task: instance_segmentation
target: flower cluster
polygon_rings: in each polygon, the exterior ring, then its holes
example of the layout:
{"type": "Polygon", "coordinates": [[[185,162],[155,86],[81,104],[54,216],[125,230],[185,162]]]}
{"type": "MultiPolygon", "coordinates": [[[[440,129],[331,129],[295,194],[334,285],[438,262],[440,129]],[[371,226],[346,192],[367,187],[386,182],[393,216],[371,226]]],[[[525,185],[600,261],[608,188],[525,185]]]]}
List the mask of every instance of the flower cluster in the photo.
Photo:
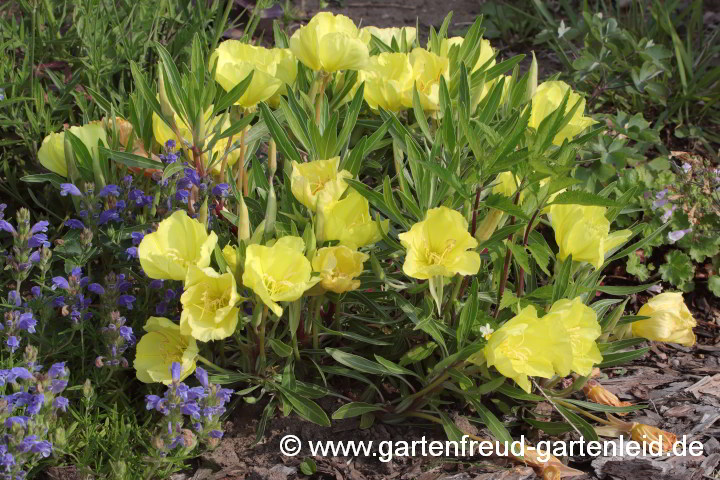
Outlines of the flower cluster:
{"type": "Polygon", "coordinates": [[[213,449],[218,444],[223,435],[220,417],[226,410],[225,405],[231,398],[233,390],[223,388],[209,382],[208,375],[204,369],[198,367],[194,375],[201,385],[196,387],[190,387],[180,381],[183,369],[181,364],[174,362],[170,368],[170,375],[172,380],[163,396],[153,395],[146,395],[146,409],[159,411],[164,417],[160,422],[160,432],[153,438],[153,443],[163,456],[178,447],[190,452],[199,441],[213,449]],[[190,424],[191,428],[185,428],[186,419],[190,424]]]}
{"type": "Polygon", "coordinates": [[[53,306],[61,309],[62,316],[69,317],[73,325],[78,325],[79,323],[92,317],[92,313],[88,310],[93,301],[88,294],[89,291],[98,292],[99,290],[90,288],[90,280],[88,276],[84,276],[81,267],[75,267],[68,277],[57,276],[52,278],[52,290],[60,290],[65,293],[54,298],[52,302],[53,306]]]}
{"type": "Polygon", "coordinates": [[[9,233],[13,238],[13,247],[5,256],[4,260],[7,268],[11,270],[13,278],[17,284],[16,288],[19,292],[20,283],[28,278],[31,270],[34,266],[38,266],[43,276],[49,268],[49,261],[51,257],[50,245],[47,234],[49,223],[43,220],[30,225],[30,212],[24,208],[18,209],[16,217],[16,227],[3,218],[6,204],[0,204],[0,230],[9,233]]]}
{"type": "Polygon", "coordinates": [[[29,470],[42,459],[51,456],[53,449],[50,435],[58,413],[67,411],[69,404],[68,399],[60,395],[68,384],[69,371],[62,362],[52,365],[45,374],[34,369],[35,355],[33,347],[28,347],[25,361],[27,367],[19,366],[0,371],[0,388],[11,386],[14,392],[0,395],[0,420],[3,426],[3,434],[0,438],[0,478],[10,480],[25,478],[29,470]]]}
{"type": "MultiPolygon", "coordinates": [[[[35,333],[35,328],[37,324],[37,320],[32,310],[28,308],[24,308],[16,310],[15,309],[5,312],[4,317],[4,325],[0,323],[0,328],[7,337],[5,344],[13,354],[20,346],[21,332],[35,333]]],[[[8,296],[8,304],[18,308],[22,307],[22,300],[16,291],[11,291],[8,296]]]]}
{"type": "Polygon", "coordinates": [[[108,324],[100,329],[101,334],[105,340],[106,352],[105,356],[98,356],[95,361],[95,365],[99,368],[104,367],[119,367],[127,368],[129,364],[126,358],[123,357],[124,351],[136,344],[136,338],[131,327],[126,324],[126,318],[122,316],[116,311],[112,311],[109,316],[109,320],[108,324]]]}

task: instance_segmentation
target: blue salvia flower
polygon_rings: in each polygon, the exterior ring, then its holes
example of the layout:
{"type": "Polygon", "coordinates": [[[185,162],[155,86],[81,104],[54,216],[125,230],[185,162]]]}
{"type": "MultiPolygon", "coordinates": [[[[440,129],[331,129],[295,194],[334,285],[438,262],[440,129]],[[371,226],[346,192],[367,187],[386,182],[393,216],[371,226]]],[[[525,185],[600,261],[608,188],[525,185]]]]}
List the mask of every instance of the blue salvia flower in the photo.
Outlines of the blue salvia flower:
{"type": "Polygon", "coordinates": [[[60,196],[66,196],[70,195],[73,196],[82,196],[82,192],[78,188],[78,187],[71,183],[61,183],[60,186],[60,196]]]}

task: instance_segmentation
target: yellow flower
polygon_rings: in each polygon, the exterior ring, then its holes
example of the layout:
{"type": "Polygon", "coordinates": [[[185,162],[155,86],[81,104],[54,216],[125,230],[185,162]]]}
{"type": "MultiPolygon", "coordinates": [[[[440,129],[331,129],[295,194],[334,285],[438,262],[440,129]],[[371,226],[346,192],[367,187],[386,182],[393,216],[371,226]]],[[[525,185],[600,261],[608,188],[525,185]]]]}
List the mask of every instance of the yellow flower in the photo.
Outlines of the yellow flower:
{"type": "Polygon", "coordinates": [[[424,220],[413,225],[409,232],[401,233],[399,238],[403,246],[408,250],[403,267],[405,274],[411,277],[421,279],[427,279],[438,276],[450,277],[458,273],[462,275],[473,275],[477,273],[480,267],[480,257],[478,253],[470,250],[477,246],[477,242],[468,231],[468,223],[460,213],[446,207],[429,209],[424,220]]]}
{"type": "MultiPolygon", "coordinates": [[[[57,133],[51,133],[44,138],[41,146],[38,152],[38,158],[41,164],[49,170],[63,177],[67,177],[68,172],[64,146],[65,135],[64,131],[57,133]]],[[[87,148],[93,158],[97,159],[99,154],[98,149],[98,142],[101,141],[102,145],[107,146],[107,133],[100,122],[96,122],[81,126],[74,126],[69,128],[70,132],[80,139],[87,148]]]]}
{"type": "Polygon", "coordinates": [[[376,110],[380,107],[387,110],[395,112],[412,107],[412,96],[414,81],[414,72],[407,53],[389,53],[385,52],[375,56],[371,57],[365,70],[361,71],[359,75],[359,81],[365,81],[364,97],[369,106],[376,110]]]}
{"type": "MultiPolygon", "coordinates": [[[[154,137],[157,143],[162,146],[169,140],[180,141],[172,130],[157,114],[153,113],[152,118],[152,124],[154,137]]],[[[219,115],[211,118],[213,105],[211,105],[204,113],[204,123],[203,130],[206,136],[210,136],[212,131],[215,129],[223,117],[219,115]]],[[[204,165],[208,166],[213,156],[219,159],[223,154],[227,145],[227,138],[216,142],[213,148],[212,152],[205,152],[202,157],[204,165]]],[[[188,125],[183,121],[177,113],[174,113],[174,120],[180,134],[186,142],[193,144],[192,132],[188,125]]],[[[237,149],[228,154],[228,165],[234,165],[240,154],[240,149],[237,149]]],[[[220,131],[226,130],[231,124],[229,118],[226,118],[222,125],[220,131]]],[[[216,173],[220,173],[221,163],[217,159],[212,169],[216,173]]],[[[182,143],[178,143],[179,149],[182,143]]],[[[207,142],[208,138],[203,139],[207,142]]]]}
{"type": "Polygon", "coordinates": [[[364,41],[360,38],[359,31],[351,19],[343,15],[334,15],[329,12],[320,12],[313,17],[308,24],[296,30],[290,39],[290,49],[295,56],[308,67],[316,71],[321,70],[330,73],[341,70],[358,70],[364,67],[369,55],[368,48],[364,41]]]}
{"type": "Polygon", "coordinates": [[[217,241],[217,235],[213,232],[208,233],[203,225],[196,220],[191,218],[181,209],[159,223],[157,231],[145,236],[138,247],[138,254],[141,266],[149,278],[160,279],[185,280],[188,268],[192,265],[202,268],[209,266],[211,254],[217,241]]]}
{"type": "Polygon", "coordinates": [[[217,60],[215,79],[225,90],[229,91],[245,79],[250,73],[254,71],[252,80],[246,91],[235,104],[246,108],[255,107],[258,103],[269,99],[281,91],[285,91],[286,84],[293,83],[297,74],[297,65],[293,56],[287,49],[270,49],[251,45],[235,40],[227,40],[219,45],[210,58],[210,66],[217,60]]]}
{"type": "Polygon", "coordinates": [[[563,334],[562,329],[558,330],[549,322],[537,318],[537,312],[533,306],[528,306],[521,310],[519,314],[508,321],[492,334],[484,350],[488,366],[494,366],[503,375],[514,380],[517,384],[527,392],[531,391],[531,383],[528,376],[537,376],[550,379],[556,372],[555,365],[565,365],[571,362],[572,355],[570,342],[563,334]]]}
{"type": "Polygon", "coordinates": [[[596,340],[602,333],[595,311],[586,305],[578,297],[572,300],[564,299],[556,301],[542,320],[549,322],[554,326],[564,328],[564,334],[569,339],[572,349],[572,364],[560,369],[556,369],[558,374],[564,376],[568,374],[570,369],[581,375],[587,375],[591,372],[594,365],[601,362],[603,358],[596,344],[596,340]]]}
{"type": "Polygon", "coordinates": [[[673,433],[662,430],[652,426],[638,423],[633,423],[630,432],[631,437],[634,441],[644,443],[653,443],[653,453],[667,452],[672,451],[673,446],[677,441],[677,436],[673,433]],[[660,452],[655,451],[659,445],[660,448],[660,452]]]}
{"type": "Polygon", "coordinates": [[[345,292],[357,289],[360,285],[360,281],[355,278],[363,272],[363,263],[369,259],[369,255],[354,250],[342,245],[322,248],[317,250],[312,262],[313,270],[320,273],[321,279],[320,285],[325,289],[339,294],[345,292]]]}
{"type": "Polygon", "coordinates": [[[413,74],[417,87],[419,96],[423,109],[429,111],[435,111],[439,109],[439,85],[440,77],[449,75],[449,64],[447,58],[441,57],[421,48],[416,48],[408,55],[413,69],[413,74]]]}
{"type": "Polygon", "coordinates": [[[149,317],[144,327],[146,333],[137,344],[134,365],[138,379],[145,383],[161,382],[167,384],[172,383],[170,368],[173,362],[181,363],[182,369],[181,380],[185,378],[195,370],[197,357],[199,352],[195,339],[181,333],[179,326],[166,318],[160,317],[149,317]]]}
{"type": "Polygon", "coordinates": [[[235,279],[231,272],[220,274],[209,268],[200,268],[190,265],[185,282],[185,290],[180,299],[183,308],[180,321],[181,334],[190,335],[196,339],[205,342],[229,337],[237,328],[239,308],[235,306],[243,299],[237,292],[235,279]]]}
{"type": "MultiPolygon", "coordinates": [[[[488,39],[480,38],[480,53],[475,65],[469,73],[479,70],[484,64],[492,59],[487,68],[495,67],[496,61],[492,58],[494,58],[495,53],[488,39]]],[[[460,37],[452,37],[441,40],[441,44],[440,55],[445,58],[449,58],[449,54],[452,47],[456,45],[461,48],[464,42],[464,38],[460,37]]]]}
{"type": "Polygon", "coordinates": [[[591,264],[596,268],[600,268],[604,261],[605,254],[609,251],[625,242],[631,234],[631,230],[622,230],[610,234],[610,223],[605,216],[606,208],[597,206],[569,205],[559,204],[549,206],[549,214],[556,241],[559,247],[558,259],[563,260],[571,253],[573,260],[579,261],[585,261],[591,264]]]}
{"type": "Polygon", "coordinates": [[[337,240],[342,244],[353,248],[357,248],[377,242],[382,238],[381,230],[387,234],[389,227],[389,220],[374,222],[370,215],[368,200],[355,190],[349,189],[348,193],[344,199],[334,199],[332,194],[324,193],[319,196],[317,214],[316,235],[318,242],[337,240]]]}
{"type": "Polygon", "coordinates": [[[304,243],[301,237],[287,236],[279,239],[272,247],[254,244],[247,247],[245,265],[242,281],[245,286],[253,290],[272,311],[278,316],[282,315],[283,309],[277,302],[289,302],[299,299],[304,292],[320,281],[320,277],[311,277],[312,269],[310,262],[303,253],[304,249],[304,243]]]}
{"type": "Polygon", "coordinates": [[[236,247],[232,246],[231,244],[227,244],[222,250],[222,254],[225,261],[229,269],[230,273],[234,274],[237,270],[237,256],[236,247]]]}
{"type": "Polygon", "coordinates": [[[346,170],[338,171],[340,161],[340,157],[334,157],[327,160],[317,160],[304,163],[292,162],[291,190],[296,199],[312,211],[315,212],[319,195],[323,192],[329,193],[333,200],[337,200],[345,191],[347,184],[344,179],[352,177],[351,173],[346,170]]]}
{"type": "Polygon", "coordinates": [[[416,40],[416,27],[401,27],[379,28],[374,26],[370,26],[360,29],[360,37],[366,44],[370,44],[372,36],[377,37],[387,45],[392,47],[392,41],[394,38],[397,43],[398,47],[402,48],[402,39],[404,34],[408,48],[416,40]]]}
{"type": "Polygon", "coordinates": [[[692,328],[696,326],[696,321],[685,304],[681,292],[664,292],[652,298],[638,310],[638,315],[651,317],[647,319],[636,321],[631,324],[633,335],[655,341],[676,343],[686,346],[691,346],[695,344],[696,338],[692,328]]]}
{"type": "MultiPolygon", "coordinates": [[[[537,129],[545,118],[556,110],[561,104],[565,94],[570,89],[569,85],[561,81],[548,81],[539,85],[535,93],[532,98],[532,105],[531,114],[529,122],[530,127],[537,129]]],[[[584,117],[585,99],[581,97],[576,92],[571,92],[566,107],[565,113],[569,112],[579,101],[580,105],[567,125],[561,129],[553,139],[553,143],[560,146],[566,139],[570,140],[594,123],[591,117],[584,117]]]]}
{"type": "MultiPolygon", "coordinates": [[[[517,191],[517,187],[521,184],[521,180],[518,176],[514,175],[510,171],[506,171],[497,175],[496,182],[492,190],[492,194],[500,194],[509,198],[511,198],[517,191]]],[[[522,203],[524,196],[524,191],[521,191],[519,199],[519,203],[522,203]]]]}

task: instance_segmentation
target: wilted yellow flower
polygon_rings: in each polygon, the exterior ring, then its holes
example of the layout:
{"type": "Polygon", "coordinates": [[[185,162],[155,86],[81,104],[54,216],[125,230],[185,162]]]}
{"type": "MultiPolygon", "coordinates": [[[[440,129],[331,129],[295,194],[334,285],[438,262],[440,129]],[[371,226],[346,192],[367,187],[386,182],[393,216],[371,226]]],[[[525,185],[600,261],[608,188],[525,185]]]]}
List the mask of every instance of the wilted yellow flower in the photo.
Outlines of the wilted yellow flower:
{"type": "Polygon", "coordinates": [[[316,234],[318,242],[337,240],[342,244],[350,247],[357,248],[377,242],[382,238],[381,231],[387,233],[389,229],[389,220],[375,222],[370,215],[368,200],[355,190],[350,188],[345,198],[339,199],[333,199],[331,195],[324,193],[319,196],[317,213],[316,234]]]}
{"type": "Polygon", "coordinates": [[[144,383],[162,382],[168,385],[172,380],[170,369],[173,362],[181,363],[182,368],[181,381],[195,370],[197,357],[199,352],[195,339],[190,336],[181,334],[179,326],[166,318],[160,317],[149,317],[144,327],[146,334],[137,342],[134,364],[137,378],[144,383]]]}
{"type": "Polygon", "coordinates": [[[180,321],[181,332],[185,335],[190,335],[196,339],[204,342],[221,339],[228,337],[234,332],[238,322],[238,310],[237,303],[243,299],[237,292],[235,279],[232,273],[219,274],[211,268],[200,268],[190,265],[185,282],[185,289],[180,299],[183,308],[180,321]]]}
{"type": "Polygon", "coordinates": [[[672,451],[673,446],[677,441],[677,436],[674,434],[649,425],[637,423],[633,423],[630,431],[631,437],[634,441],[645,443],[653,443],[654,448],[660,447],[660,452],[652,452],[654,453],[667,452],[672,451]]]}
{"type": "Polygon", "coordinates": [[[215,79],[225,90],[229,91],[243,81],[254,70],[252,81],[245,92],[236,103],[246,109],[254,107],[260,102],[268,100],[279,92],[284,94],[287,84],[293,83],[297,74],[297,64],[293,55],[288,49],[270,49],[252,45],[235,40],[227,40],[219,45],[210,58],[210,66],[217,60],[217,66],[215,79]]]}
{"type": "MultiPolygon", "coordinates": [[[[566,93],[571,87],[566,83],[561,81],[548,81],[539,85],[532,99],[532,108],[529,123],[530,127],[537,129],[545,118],[559,108],[566,93]]],[[[580,105],[567,125],[561,129],[553,139],[553,143],[560,146],[566,139],[570,140],[594,123],[591,117],[584,117],[585,99],[581,97],[576,92],[571,92],[566,107],[565,114],[575,106],[576,102],[580,102],[580,105]]]]}
{"type": "Polygon", "coordinates": [[[343,245],[322,248],[317,250],[312,261],[313,270],[320,273],[321,279],[320,285],[325,289],[339,294],[345,292],[357,289],[360,285],[360,280],[355,279],[363,272],[363,264],[369,257],[369,255],[357,251],[343,245]]]}
{"type": "Polygon", "coordinates": [[[399,238],[403,246],[408,250],[403,267],[405,274],[413,278],[426,279],[437,276],[451,277],[456,274],[467,275],[473,275],[477,273],[480,267],[480,257],[478,253],[470,250],[477,246],[477,242],[468,231],[468,223],[461,213],[446,207],[439,207],[428,210],[424,220],[413,225],[409,232],[399,233],[399,238]]]}
{"type": "Polygon", "coordinates": [[[340,156],[325,160],[317,160],[304,163],[292,162],[291,190],[296,199],[312,211],[316,211],[317,204],[319,195],[324,192],[336,200],[343,194],[347,187],[346,178],[352,177],[351,173],[346,170],[339,171],[340,156]]]}
{"type": "Polygon", "coordinates": [[[408,54],[404,53],[391,53],[385,52],[375,56],[371,57],[366,68],[359,75],[359,81],[365,81],[364,97],[369,106],[376,110],[380,107],[387,110],[395,112],[412,107],[412,95],[415,78],[408,54]]]}
{"type": "Polygon", "coordinates": [[[563,260],[571,253],[573,260],[579,261],[585,261],[591,264],[596,268],[600,268],[604,261],[605,254],[614,248],[624,243],[631,235],[631,230],[622,230],[610,234],[610,222],[605,216],[606,208],[597,206],[569,205],[559,204],[550,206],[549,213],[552,227],[555,233],[555,240],[559,247],[558,259],[563,260]]]}
{"type": "MultiPolygon", "coordinates": [[[[550,323],[557,328],[564,328],[564,333],[570,341],[572,352],[572,362],[569,368],[581,375],[587,375],[591,372],[594,365],[601,362],[603,358],[596,343],[596,339],[601,335],[602,331],[597,319],[596,312],[582,302],[577,296],[574,300],[562,299],[554,303],[548,313],[542,320],[550,323]]],[[[556,368],[558,374],[564,376],[570,373],[566,371],[556,368]]]]}
{"type": "MultiPolygon", "coordinates": [[[[632,402],[620,401],[616,395],[606,389],[595,380],[589,380],[587,384],[583,387],[583,391],[588,399],[589,400],[604,405],[619,407],[631,406],[632,402]]],[[[614,414],[624,416],[628,413],[618,412],[614,414]]]]}
{"type": "Polygon", "coordinates": [[[149,278],[160,279],[185,280],[188,268],[192,265],[202,268],[209,266],[211,254],[217,241],[217,235],[213,232],[208,233],[203,225],[196,220],[189,217],[186,212],[179,210],[159,223],[157,231],[145,236],[138,247],[138,255],[141,266],[149,278]]]}
{"type": "Polygon", "coordinates": [[[415,80],[419,96],[423,109],[427,111],[435,111],[439,109],[439,83],[441,76],[449,76],[449,64],[447,58],[441,57],[421,48],[416,48],[408,55],[413,69],[413,77],[415,80]]]}
{"type": "Polygon", "coordinates": [[[558,329],[549,322],[537,318],[537,312],[533,306],[527,306],[493,333],[484,349],[488,366],[494,366],[503,375],[514,380],[526,393],[531,391],[531,383],[527,376],[537,376],[550,379],[556,372],[556,366],[562,366],[564,370],[572,361],[572,350],[569,340],[564,334],[563,329],[558,329]]]}
{"type": "MultiPolygon", "coordinates": [[[[67,177],[68,171],[64,147],[65,133],[63,131],[58,133],[51,133],[44,138],[41,146],[38,152],[38,158],[41,164],[47,169],[64,177],[67,177]]],[[[97,159],[99,154],[98,149],[98,142],[107,147],[107,133],[100,122],[96,122],[81,126],[74,126],[69,128],[70,132],[80,139],[87,148],[93,158],[97,159]]]]}
{"type": "Polygon", "coordinates": [[[247,247],[244,272],[242,278],[243,284],[254,291],[271,310],[278,316],[282,315],[283,309],[277,302],[285,301],[289,302],[299,299],[304,292],[320,281],[320,277],[311,277],[312,269],[310,262],[303,253],[305,247],[302,238],[291,236],[281,237],[272,247],[254,244],[247,247]]]}
{"type": "Polygon", "coordinates": [[[638,315],[651,317],[647,319],[636,321],[631,324],[633,335],[655,341],[676,343],[687,346],[695,345],[696,337],[692,329],[698,324],[685,304],[681,292],[664,292],[652,298],[638,310],[638,315]]]}
{"type": "Polygon", "coordinates": [[[526,445],[523,452],[523,459],[525,463],[535,469],[539,475],[541,475],[543,480],[560,480],[564,478],[577,476],[586,474],[584,472],[574,469],[564,464],[549,452],[543,452],[534,447],[526,445]]]}
{"type": "Polygon", "coordinates": [[[290,48],[293,54],[308,67],[316,71],[321,70],[330,73],[341,70],[358,70],[363,68],[369,56],[368,47],[360,37],[359,31],[351,19],[343,15],[334,15],[329,12],[320,12],[313,17],[308,24],[297,29],[290,39],[290,48]]]}
{"type": "MultiPolygon", "coordinates": [[[[169,140],[173,140],[177,142],[181,142],[170,127],[157,114],[153,113],[152,118],[152,124],[154,137],[157,143],[163,146],[169,140]]],[[[202,129],[206,136],[210,136],[212,131],[217,127],[223,117],[219,115],[212,118],[212,104],[204,113],[204,125],[202,129]]],[[[174,113],[174,120],[180,134],[186,142],[193,144],[192,131],[176,112],[174,113]]],[[[219,159],[223,154],[227,145],[227,138],[216,142],[211,152],[204,153],[202,157],[204,165],[209,165],[211,158],[207,157],[209,153],[219,159]]],[[[240,149],[236,149],[228,154],[228,165],[234,165],[239,157],[240,153],[240,149]]],[[[221,131],[225,130],[231,126],[229,118],[226,118],[221,127],[221,131]]],[[[221,162],[217,161],[213,166],[213,172],[220,173],[221,162]]],[[[182,143],[178,143],[179,149],[182,143]]]]}
{"type": "MultiPolygon", "coordinates": [[[[470,73],[474,72],[480,69],[484,64],[492,59],[487,68],[493,67],[496,63],[494,59],[493,60],[495,53],[488,39],[480,38],[480,53],[478,58],[470,73]]],[[[464,37],[452,37],[441,40],[441,44],[440,55],[445,58],[449,58],[449,53],[453,46],[456,45],[461,48],[464,42],[464,37]]]]}
{"type": "Polygon", "coordinates": [[[369,44],[373,35],[389,46],[392,46],[392,41],[394,38],[397,43],[398,47],[402,48],[402,39],[404,34],[408,48],[416,40],[416,27],[400,27],[380,28],[373,26],[368,26],[360,29],[360,38],[367,44],[369,44]]]}

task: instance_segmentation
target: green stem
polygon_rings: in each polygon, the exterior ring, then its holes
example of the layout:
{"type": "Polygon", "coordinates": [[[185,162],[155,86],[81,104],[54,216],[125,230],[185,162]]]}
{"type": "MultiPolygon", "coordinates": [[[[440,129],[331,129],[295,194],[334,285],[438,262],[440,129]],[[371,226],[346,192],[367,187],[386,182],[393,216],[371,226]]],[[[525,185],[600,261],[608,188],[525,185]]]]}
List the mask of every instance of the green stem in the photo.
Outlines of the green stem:
{"type": "Polygon", "coordinates": [[[206,358],[198,354],[197,359],[198,360],[206,365],[211,367],[223,373],[227,373],[230,374],[235,373],[231,371],[223,368],[217,365],[206,358]]]}

